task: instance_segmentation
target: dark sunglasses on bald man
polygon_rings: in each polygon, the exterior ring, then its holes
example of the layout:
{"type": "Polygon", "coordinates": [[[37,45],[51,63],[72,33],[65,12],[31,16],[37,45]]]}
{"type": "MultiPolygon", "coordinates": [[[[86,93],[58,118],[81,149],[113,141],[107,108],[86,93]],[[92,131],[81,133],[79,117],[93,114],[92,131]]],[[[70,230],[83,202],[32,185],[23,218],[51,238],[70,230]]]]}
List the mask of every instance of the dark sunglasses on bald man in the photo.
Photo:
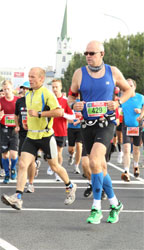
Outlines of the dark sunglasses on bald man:
{"type": "Polygon", "coordinates": [[[92,56],[98,53],[102,53],[100,51],[98,52],[89,52],[88,51],[84,52],[85,57],[86,56],[88,55],[92,56]]]}

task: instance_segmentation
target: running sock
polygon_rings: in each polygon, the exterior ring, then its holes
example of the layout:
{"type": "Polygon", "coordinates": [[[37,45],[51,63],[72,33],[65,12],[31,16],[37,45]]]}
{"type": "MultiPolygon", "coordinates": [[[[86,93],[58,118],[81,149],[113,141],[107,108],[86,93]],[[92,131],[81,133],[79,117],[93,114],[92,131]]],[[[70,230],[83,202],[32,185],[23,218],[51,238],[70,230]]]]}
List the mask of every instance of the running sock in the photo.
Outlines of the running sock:
{"type": "Polygon", "coordinates": [[[93,195],[95,200],[101,200],[102,191],[103,187],[103,172],[97,174],[93,174],[91,175],[92,185],[93,195]]]}
{"type": "Polygon", "coordinates": [[[133,152],[133,143],[131,143],[131,155],[133,152]]]}
{"type": "Polygon", "coordinates": [[[23,198],[22,197],[23,192],[18,190],[16,190],[17,198],[19,199],[23,198]]]}
{"type": "Polygon", "coordinates": [[[134,167],[138,167],[138,162],[135,162],[134,160],[134,167]]]}
{"type": "Polygon", "coordinates": [[[21,195],[22,196],[19,192],[17,195],[18,200],[19,199],[21,199],[21,195]]]}
{"type": "Polygon", "coordinates": [[[14,169],[16,169],[16,165],[18,160],[18,156],[16,159],[11,159],[11,170],[14,169]]]}
{"type": "Polygon", "coordinates": [[[75,164],[75,167],[78,168],[79,166],[79,164],[75,164]]]}
{"type": "Polygon", "coordinates": [[[9,160],[7,157],[6,159],[2,158],[2,164],[5,171],[6,176],[9,176],[9,160]]]}
{"type": "Polygon", "coordinates": [[[70,159],[71,158],[74,158],[74,152],[73,154],[69,154],[70,159]]]}
{"type": "Polygon", "coordinates": [[[114,197],[109,199],[110,205],[118,206],[119,202],[115,195],[114,196],[114,197]]]}
{"type": "Polygon", "coordinates": [[[114,193],[112,185],[112,182],[110,177],[108,173],[106,174],[108,175],[104,176],[103,183],[103,188],[109,199],[113,198],[114,197],[114,193]]]}
{"type": "Polygon", "coordinates": [[[129,167],[125,167],[124,170],[126,172],[129,174],[129,167]]]}
{"type": "Polygon", "coordinates": [[[66,185],[66,189],[72,188],[73,186],[73,184],[71,182],[70,180],[68,184],[64,184],[66,185]]]}
{"type": "Polygon", "coordinates": [[[119,143],[117,143],[118,149],[120,153],[121,151],[121,144],[119,143]]]}
{"type": "Polygon", "coordinates": [[[101,200],[95,200],[94,198],[93,203],[92,207],[93,207],[98,210],[101,210],[101,200]]]}

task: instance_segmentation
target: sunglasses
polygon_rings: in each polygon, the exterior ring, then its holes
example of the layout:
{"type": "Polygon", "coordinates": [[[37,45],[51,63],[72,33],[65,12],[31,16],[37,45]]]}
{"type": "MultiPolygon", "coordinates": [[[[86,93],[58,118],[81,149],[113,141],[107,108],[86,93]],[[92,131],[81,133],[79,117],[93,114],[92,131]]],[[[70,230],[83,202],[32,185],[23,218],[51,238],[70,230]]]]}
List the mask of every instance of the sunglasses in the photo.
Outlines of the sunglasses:
{"type": "Polygon", "coordinates": [[[85,57],[86,56],[88,55],[92,56],[98,53],[102,53],[100,52],[89,52],[88,51],[84,52],[85,57]]]}

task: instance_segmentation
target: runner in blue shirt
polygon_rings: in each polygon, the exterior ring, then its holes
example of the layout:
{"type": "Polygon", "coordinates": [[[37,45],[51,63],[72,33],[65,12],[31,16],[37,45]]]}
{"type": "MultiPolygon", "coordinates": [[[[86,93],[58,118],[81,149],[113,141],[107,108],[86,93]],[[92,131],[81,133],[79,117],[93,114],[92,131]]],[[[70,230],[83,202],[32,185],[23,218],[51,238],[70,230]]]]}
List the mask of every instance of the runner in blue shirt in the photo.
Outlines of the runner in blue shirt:
{"type": "Polygon", "coordinates": [[[140,146],[142,135],[142,120],[144,105],[144,96],[140,94],[135,92],[136,88],[136,82],[132,79],[127,79],[127,81],[132,89],[133,89],[133,95],[129,100],[122,104],[123,116],[123,125],[122,129],[123,133],[123,144],[124,158],[123,156],[124,162],[124,173],[122,173],[121,178],[123,180],[127,182],[131,181],[130,180],[130,176],[129,174],[131,159],[130,155],[131,149],[131,141],[133,141],[133,162],[134,175],[135,177],[139,177],[140,173],[139,166],[140,150],[140,146]]]}
{"type": "Polygon", "coordinates": [[[99,224],[103,216],[101,208],[101,199],[102,189],[104,188],[110,203],[110,213],[107,222],[112,223],[116,223],[119,219],[119,212],[123,209],[123,205],[116,197],[113,190],[111,179],[107,171],[107,165],[105,160],[105,156],[107,149],[114,134],[114,129],[116,122],[115,115],[115,111],[119,106],[130,98],[132,94],[132,91],[130,87],[120,71],[115,67],[103,63],[104,52],[104,48],[103,44],[97,41],[92,41],[88,44],[84,55],[86,56],[87,66],[77,69],[73,76],[71,88],[69,92],[68,102],[71,108],[77,111],[82,111],[84,119],[82,126],[82,132],[87,153],[89,154],[90,166],[92,173],[91,177],[92,181],[93,195],[94,198],[90,216],[86,219],[88,223],[99,224]],[[123,92],[123,95],[116,101],[113,100],[114,94],[114,89],[117,84],[123,92]],[[81,102],[75,102],[78,92],[80,92],[81,98],[81,102]]]}

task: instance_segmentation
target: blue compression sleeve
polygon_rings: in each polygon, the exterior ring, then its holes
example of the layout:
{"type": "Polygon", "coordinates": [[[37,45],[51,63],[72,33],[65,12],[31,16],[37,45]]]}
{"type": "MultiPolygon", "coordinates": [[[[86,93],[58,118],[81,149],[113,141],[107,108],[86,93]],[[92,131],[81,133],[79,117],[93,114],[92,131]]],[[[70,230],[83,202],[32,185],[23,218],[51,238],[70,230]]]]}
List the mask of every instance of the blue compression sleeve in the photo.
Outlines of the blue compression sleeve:
{"type": "Polygon", "coordinates": [[[102,191],[103,187],[103,172],[102,172],[98,174],[92,174],[91,177],[92,183],[93,195],[94,199],[99,200],[101,200],[102,191]]]}
{"type": "Polygon", "coordinates": [[[112,182],[110,177],[108,173],[107,174],[104,178],[103,181],[103,188],[109,199],[113,198],[114,197],[114,193],[112,185],[112,182]]]}

